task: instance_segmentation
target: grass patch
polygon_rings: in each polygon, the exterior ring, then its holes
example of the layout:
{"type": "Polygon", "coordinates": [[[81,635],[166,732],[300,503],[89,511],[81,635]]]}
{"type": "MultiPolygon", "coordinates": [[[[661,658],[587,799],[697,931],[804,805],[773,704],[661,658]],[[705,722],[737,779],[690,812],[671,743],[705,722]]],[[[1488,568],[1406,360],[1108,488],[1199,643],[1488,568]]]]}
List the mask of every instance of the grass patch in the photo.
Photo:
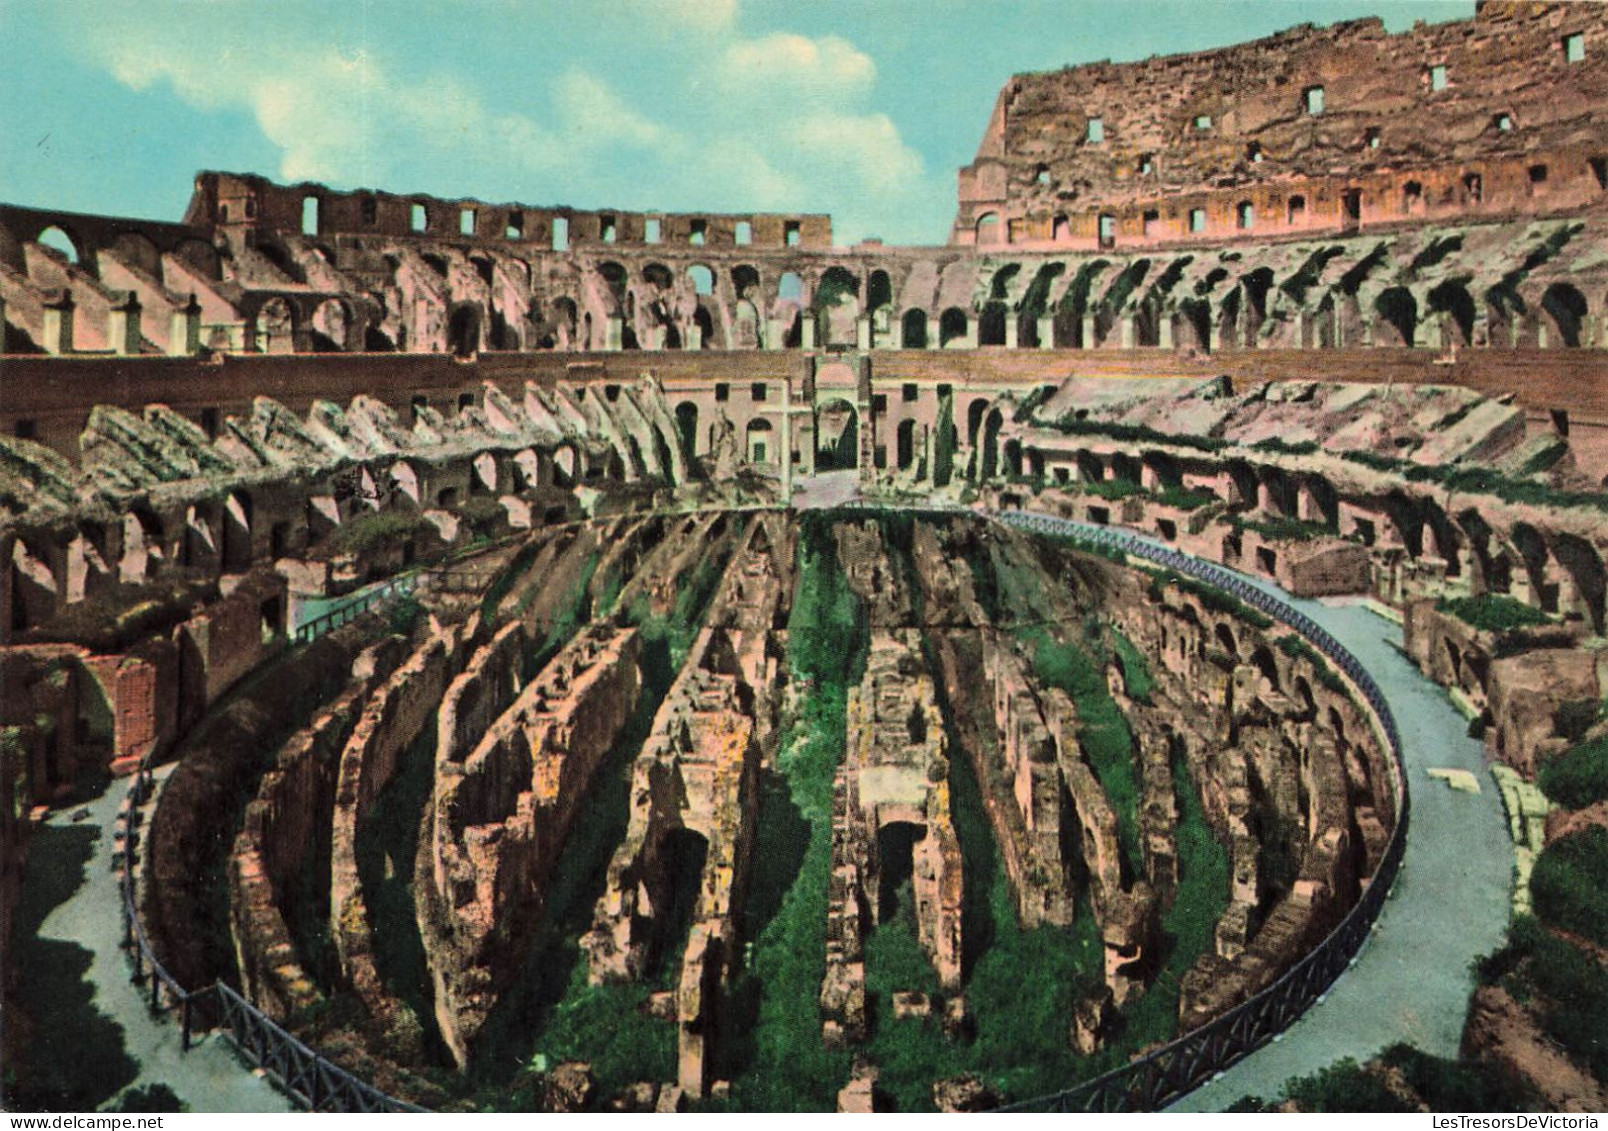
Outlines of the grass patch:
{"type": "Polygon", "coordinates": [[[417,511],[390,509],[379,511],[367,511],[355,516],[340,526],[330,535],[329,544],[331,551],[338,554],[348,553],[361,555],[387,545],[409,542],[427,532],[434,538],[437,529],[417,511]]]}
{"type": "Polygon", "coordinates": [[[1250,520],[1237,516],[1231,516],[1230,523],[1237,530],[1248,530],[1259,534],[1269,540],[1303,542],[1322,537],[1334,536],[1334,532],[1322,524],[1279,516],[1271,516],[1257,520],[1250,520]]]}
{"type": "Polygon", "coordinates": [[[1148,702],[1154,686],[1146,658],[1122,632],[1112,629],[1115,654],[1121,666],[1128,694],[1135,700],[1148,702]]]}
{"type": "Polygon", "coordinates": [[[1481,631],[1503,632],[1549,623],[1551,619],[1544,613],[1516,599],[1503,595],[1485,594],[1480,596],[1456,598],[1440,598],[1436,604],[1437,611],[1457,618],[1481,631]]]}

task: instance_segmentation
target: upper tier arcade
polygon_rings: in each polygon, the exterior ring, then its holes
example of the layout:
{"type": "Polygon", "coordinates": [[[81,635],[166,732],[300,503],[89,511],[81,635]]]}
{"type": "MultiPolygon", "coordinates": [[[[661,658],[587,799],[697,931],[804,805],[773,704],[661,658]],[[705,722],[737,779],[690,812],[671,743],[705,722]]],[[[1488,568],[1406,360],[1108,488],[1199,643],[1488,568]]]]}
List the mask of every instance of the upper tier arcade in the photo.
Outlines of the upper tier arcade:
{"type": "Polygon", "coordinates": [[[1264,39],[1213,51],[1016,75],[1003,87],[974,161],[959,172],[959,205],[951,243],[1094,248],[1234,240],[1408,222],[1516,215],[1552,215],[1602,207],[1608,185],[1608,4],[1490,2],[1479,5],[1475,18],[1388,35],[1377,18],[1321,28],[1305,24],[1264,39]]]}
{"type": "Polygon", "coordinates": [[[307,236],[344,236],[449,238],[540,246],[562,251],[573,245],[674,245],[779,248],[819,248],[832,246],[831,217],[824,214],[741,214],[638,212],[529,206],[516,203],[490,204],[472,198],[452,199],[362,190],[341,193],[316,184],[277,185],[261,177],[218,172],[199,173],[185,223],[201,227],[269,232],[298,231],[307,236]]]}

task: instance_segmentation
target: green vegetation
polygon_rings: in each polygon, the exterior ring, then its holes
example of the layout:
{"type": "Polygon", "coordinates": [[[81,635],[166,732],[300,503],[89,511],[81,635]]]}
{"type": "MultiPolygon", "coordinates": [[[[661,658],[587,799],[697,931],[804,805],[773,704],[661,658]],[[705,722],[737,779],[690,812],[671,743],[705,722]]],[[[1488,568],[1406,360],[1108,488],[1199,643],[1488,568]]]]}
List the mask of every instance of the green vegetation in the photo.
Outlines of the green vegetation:
{"type": "Polygon", "coordinates": [[[1174,586],[1194,596],[1206,609],[1235,617],[1259,629],[1273,628],[1273,620],[1254,608],[1232,596],[1193,579],[1170,570],[1154,572],[1147,592],[1153,602],[1159,601],[1165,587],[1174,586]]]}
{"type": "MultiPolygon", "coordinates": [[[[1285,1097],[1298,1103],[1303,1111],[1317,1113],[1396,1113],[1416,1110],[1389,1090],[1381,1076],[1362,1067],[1352,1058],[1347,1057],[1333,1065],[1309,1076],[1292,1078],[1285,1084],[1285,1097]]],[[[1265,1102],[1254,1097],[1245,1097],[1226,1110],[1233,1113],[1264,1112],[1272,1110],[1265,1102]]]]}
{"type": "MultiPolygon", "coordinates": [[[[679,971],[679,949],[685,945],[685,930],[649,979],[629,984],[590,985],[578,941],[591,927],[594,907],[605,886],[609,863],[629,824],[631,766],[652,728],[654,716],[680,669],[729,556],[730,541],[711,539],[710,549],[679,588],[676,605],[667,617],[640,616],[642,685],[634,711],[594,777],[584,801],[586,819],[575,822],[547,886],[537,933],[519,983],[500,1001],[481,1035],[478,1103],[500,1109],[527,1109],[536,1102],[537,1073],[526,1072],[511,1091],[504,1082],[510,1066],[580,1060],[590,1064],[601,1094],[608,1095],[639,1079],[674,1079],[676,1072],[675,1025],[649,1016],[644,1007],[650,993],[672,988],[679,971]]],[[[582,616],[586,590],[599,558],[594,551],[572,591],[571,606],[561,624],[582,616]]]]}
{"type": "Polygon", "coordinates": [[[1565,753],[1548,760],[1541,768],[1539,784],[1548,797],[1559,804],[1571,809],[1581,809],[1599,801],[1608,800],[1608,734],[1574,747],[1565,753]]]}
{"type": "Polygon", "coordinates": [[[488,540],[506,531],[508,526],[507,510],[496,496],[478,495],[471,497],[456,508],[457,517],[468,527],[472,539],[488,540]]]}
{"type": "Polygon", "coordinates": [[[1293,455],[1309,455],[1317,452],[1320,446],[1317,442],[1309,440],[1294,442],[1289,442],[1280,437],[1274,436],[1259,441],[1251,446],[1253,450],[1279,453],[1293,455]]]}
{"type": "Polygon", "coordinates": [[[1445,598],[1437,599],[1436,608],[1438,612],[1453,616],[1482,631],[1503,632],[1548,623],[1551,619],[1544,613],[1513,598],[1503,595],[1485,594],[1477,597],[1445,598]]]}
{"type": "Polygon", "coordinates": [[[1608,903],[1604,902],[1602,893],[1608,889],[1608,828],[1592,826],[1549,844],[1536,860],[1530,886],[1536,912],[1542,920],[1584,937],[1600,945],[1608,946],[1608,903]]]}
{"type": "Polygon", "coordinates": [[[1114,642],[1115,654],[1121,666],[1128,694],[1135,700],[1148,702],[1154,686],[1154,681],[1144,657],[1125,635],[1114,628],[1110,631],[1114,642]]]}
{"type": "Polygon", "coordinates": [[[1316,538],[1334,536],[1334,531],[1320,523],[1278,516],[1269,516],[1262,519],[1252,520],[1236,515],[1230,518],[1231,525],[1238,530],[1250,530],[1272,541],[1310,541],[1316,538]]]}
{"type": "Polygon", "coordinates": [[[1229,446],[1229,441],[1219,437],[1164,433],[1147,425],[1137,425],[1111,421],[1063,418],[1058,420],[1034,422],[1069,435],[1093,435],[1131,443],[1158,443],[1210,452],[1219,451],[1229,446]]]}
{"type": "Polygon", "coordinates": [[[409,542],[418,537],[427,535],[434,539],[437,528],[418,512],[398,509],[366,511],[350,519],[335,530],[328,540],[332,551],[339,554],[363,555],[385,546],[409,542]]]}
{"type": "Polygon", "coordinates": [[[181,1113],[189,1110],[189,1105],[183,1102],[170,1086],[162,1083],[153,1083],[142,1087],[130,1088],[119,1096],[116,1103],[105,1110],[121,1113],[181,1113]]]}
{"type": "Polygon", "coordinates": [[[780,775],[763,794],[756,871],[744,935],[754,940],[749,968],[726,1002],[727,1032],[742,1036],[721,1052],[730,1059],[734,1101],[746,1109],[777,1111],[831,1110],[850,1069],[848,1051],[822,1048],[818,997],[825,970],[825,934],[831,859],[831,805],[833,777],[844,752],[847,691],[863,674],[867,644],[861,604],[839,566],[829,515],[809,512],[801,516],[797,560],[798,580],[789,622],[788,659],[793,680],[803,689],[798,716],[781,737],[778,760],[780,775]]]}
{"type": "Polygon", "coordinates": [[[1315,671],[1319,682],[1328,689],[1339,694],[1347,694],[1347,688],[1343,680],[1320,654],[1299,635],[1292,633],[1280,636],[1276,642],[1277,646],[1292,658],[1305,659],[1315,671]]]}
{"type": "Polygon", "coordinates": [[[1520,916],[1510,925],[1507,945],[1478,964],[1477,973],[1482,984],[1498,984],[1517,1000],[1530,1003],[1538,1012],[1542,1029],[1577,1063],[1588,1069],[1599,1082],[1608,1083],[1608,1043],[1602,1039],[1602,1019],[1608,1016],[1608,969],[1581,950],[1552,934],[1536,917],[1520,916]]]}
{"type": "Polygon", "coordinates": [[[1216,494],[1207,489],[1189,489],[1179,485],[1169,485],[1154,495],[1155,500],[1160,504],[1182,510],[1191,511],[1220,501],[1216,494]]]}
{"type": "Polygon", "coordinates": [[[1131,480],[1117,478],[1097,481],[1081,481],[1078,485],[1080,492],[1109,500],[1118,500],[1135,495],[1145,493],[1143,488],[1137,483],[1131,480]]]}

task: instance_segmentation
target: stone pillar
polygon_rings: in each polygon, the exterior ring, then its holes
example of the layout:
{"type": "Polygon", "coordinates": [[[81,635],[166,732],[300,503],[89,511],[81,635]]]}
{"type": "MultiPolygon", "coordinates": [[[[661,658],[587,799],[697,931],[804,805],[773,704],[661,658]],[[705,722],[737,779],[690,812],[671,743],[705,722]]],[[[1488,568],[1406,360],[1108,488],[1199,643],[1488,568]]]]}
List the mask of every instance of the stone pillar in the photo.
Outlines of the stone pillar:
{"type": "Polygon", "coordinates": [[[141,307],[133,291],[113,292],[114,301],[108,312],[107,336],[109,349],[119,355],[137,355],[140,351],[142,338],[141,317],[141,307]]]}
{"type": "Polygon", "coordinates": [[[603,349],[607,351],[620,351],[623,347],[623,319],[617,315],[611,315],[606,318],[604,336],[603,349]]]}
{"type": "Polygon", "coordinates": [[[764,348],[776,350],[782,349],[785,341],[786,328],[782,320],[777,318],[772,318],[766,321],[766,332],[764,348]]]}
{"type": "Polygon", "coordinates": [[[801,389],[802,409],[798,439],[802,472],[807,475],[813,475],[815,471],[816,439],[814,408],[816,401],[816,378],[817,358],[812,354],[803,354],[800,358],[798,369],[801,389]]]}
{"type": "Polygon", "coordinates": [[[45,302],[43,310],[43,347],[48,354],[69,354],[73,352],[74,330],[74,305],[70,292],[64,290],[57,293],[45,302]]]}
{"type": "Polygon", "coordinates": [[[1124,314],[1119,321],[1119,343],[1121,349],[1131,349],[1135,347],[1136,335],[1135,317],[1131,314],[1124,314]]]}
{"type": "Polygon", "coordinates": [[[1293,347],[1297,349],[1307,349],[1306,336],[1306,323],[1305,310],[1298,310],[1294,312],[1293,323],[1293,347]]]}
{"type": "Polygon", "coordinates": [[[192,292],[184,306],[173,310],[170,320],[168,353],[177,356],[191,356],[200,351],[200,324],[201,308],[192,292]]]}
{"type": "Polygon", "coordinates": [[[1344,322],[1342,309],[1340,303],[1336,303],[1330,307],[1330,314],[1332,321],[1332,336],[1333,347],[1339,349],[1344,347],[1344,322]]]}
{"type": "Polygon", "coordinates": [[[780,420],[780,429],[781,494],[783,506],[791,506],[793,475],[792,440],[792,415],[791,378],[785,377],[780,383],[782,398],[780,420]]]}
{"type": "Polygon", "coordinates": [[[1444,315],[1438,315],[1425,320],[1422,329],[1422,341],[1418,343],[1422,348],[1438,351],[1444,347],[1444,315]]]}
{"type": "Polygon", "coordinates": [[[1019,321],[1008,312],[1005,325],[1005,347],[1009,349],[1019,348],[1019,321]]]}
{"type": "Polygon", "coordinates": [[[875,457],[878,424],[873,411],[872,364],[870,356],[862,354],[857,360],[856,401],[860,424],[859,437],[859,480],[862,485],[873,485],[876,476],[875,457]]]}
{"type": "Polygon", "coordinates": [[[1218,339],[1216,319],[1208,308],[1208,314],[1205,320],[1205,336],[1204,347],[1206,352],[1210,353],[1218,348],[1218,339]]]}
{"type": "Polygon", "coordinates": [[[813,312],[806,309],[801,314],[801,348],[808,349],[814,349],[816,345],[816,320],[813,312]]]}
{"type": "Polygon", "coordinates": [[[699,350],[704,348],[702,332],[702,328],[695,321],[686,326],[686,350],[699,350]]]}
{"type": "Polygon", "coordinates": [[[1054,349],[1054,316],[1044,315],[1037,318],[1038,348],[1043,349],[1054,349]]]}
{"type": "Polygon", "coordinates": [[[873,349],[872,323],[870,317],[863,315],[856,320],[856,348],[863,351],[873,349]]]}
{"type": "Polygon", "coordinates": [[[1174,349],[1173,317],[1169,312],[1161,311],[1158,317],[1158,348],[1169,350],[1174,349]]]}
{"type": "Polygon", "coordinates": [[[1537,348],[1545,350],[1551,347],[1549,329],[1547,322],[1543,319],[1537,318],[1537,348]]]}
{"type": "Polygon", "coordinates": [[[1374,323],[1372,318],[1364,316],[1362,320],[1362,339],[1360,344],[1364,348],[1371,348],[1375,345],[1374,334],[1374,323]]]}
{"type": "Polygon", "coordinates": [[[938,316],[931,315],[927,316],[927,348],[935,350],[941,348],[941,321],[938,316]]]}
{"type": "Polygon", "coordinates": [[[1095,348],[1095,321],[1092,314],[1086,314],[1082,317],[1080,347],[1086,350],[1095,348]]]}

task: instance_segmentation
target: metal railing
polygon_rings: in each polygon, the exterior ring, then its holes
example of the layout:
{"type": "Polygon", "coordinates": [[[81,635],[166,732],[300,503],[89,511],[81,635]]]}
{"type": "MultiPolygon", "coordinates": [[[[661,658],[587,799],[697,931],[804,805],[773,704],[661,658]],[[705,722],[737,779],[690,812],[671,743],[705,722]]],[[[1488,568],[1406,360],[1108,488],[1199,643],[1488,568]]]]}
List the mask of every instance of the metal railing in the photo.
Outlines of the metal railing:
{"type": "Polygon", "coordinates": [[[138,860],[142,806],[152,794],[153,771],[147,762],[136,772],[114,826],[114,867],[118,867],[123,921],[123,946],[129,951],[135,984],[148,983],[151,1013],[158,1015],[179,1012],[182,1049],[189,1051],[197,1021],[207,1014],[215,1012],[225,1033],[244,1057],[266,1070],[286,1093],[308,1110],[331,1112],[423,1112],[427,1109],[393,1098],[320,1055],[288,1032],[226,984],[220,981],[196,990],[186,990],[159,961],[141,923],[136,902],[134,877],[138,860]]]}
{"type": "Polygon", "coordinates": [[[1371,933],[1400,868],[1407,840],[1410,805],[1397,725],[1381,690],[1361,663],[1327,631],[1289,604],[1216,564],[1197,559],[1123,531],[1025,511],[989,516],[1023,530],[1069,538],[1138,557],[1213,586],[1294,629],[1342,670],[1367,702],[1389,747],[1396,821],[1383,855],[1361,898],[1334,930],[1271,985],[1214,1020],[1121,1067],[1067,1089],[1007,1106],[1006,1111],[1154,1111],[1186,1094],[1274,1038],[1298,1018],[1352,964],[1371,933]]]}
{"type": "MultiPolygon", "coordinates": [[[[983,512],[957,507],[895,508],[975,514],[1031,532],[1070,538],[1103,549],[1132,555],[1211,585],[1293,628],[1341,669],[1367,702],[1390,749],[1396,823],[1380,862],[1358,902],[1332,932],[1271,985],[1214,1020],[1141,1057],[1087,1082],[999,1109],[1005,1111],[1151,1111],[1176,1100],[1274,1038],[1296,1020],[1355,959],[1372,930],[1398,872],[1406,844],[1410,804],[1396,723],[1382,692],[1362,664],[1328,632],[1294,607],[1224,568],[1123,531],[1027,511],[983,512]]],[[[186,992],[157,959],[138,919],[133,884],[141,806],[150,793],[150,767],[141,765],[118,818],[123,827],[121,877],[125,946],[130,948],[137,983],[149,977],[152,1011],[180,1010],[183,1046],[190,1048],[196,1008],[202,1002],[215,1003],[223,1029],[242,1054],[271,1073],[293,1098],[313,1111],[387,1112],[428,1110],[389,1096],[334,1064],[282,1028],[223,982],[186,992]]],[[[312,639],[399,593],[411,593],[422,572],[398,579],[297,629],[297,640],[312,639]],[[302,632],[351,611],[348,616],[303,638],[302,632]]],[[[856,502],[852,509],[889,509],[874,503],[856,502]]]]}

